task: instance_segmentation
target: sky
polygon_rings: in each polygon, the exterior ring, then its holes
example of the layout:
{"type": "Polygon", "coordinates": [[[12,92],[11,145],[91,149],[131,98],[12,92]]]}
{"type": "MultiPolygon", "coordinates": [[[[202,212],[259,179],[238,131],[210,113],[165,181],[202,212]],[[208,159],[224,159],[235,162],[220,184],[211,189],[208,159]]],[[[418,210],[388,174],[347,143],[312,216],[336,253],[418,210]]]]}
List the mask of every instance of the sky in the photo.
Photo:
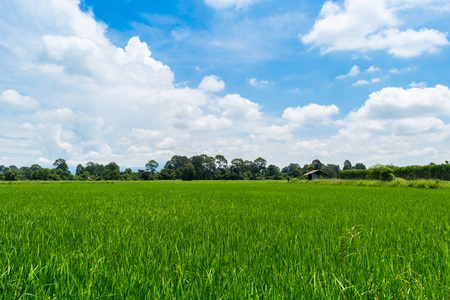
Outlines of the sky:
{"type": "Polygon", "coordinates": [[[234,158],[253,160],[260,156],[282,168],[290,163],[308,164],[314,159],[341,165],[348,159],[353,163],[409,165],[439,163],[450,160],[450,14],[449,0],[343,0],[337,1],[283,0],[0,0],[0,164],[23,166],[37,164],[48,167],[58,158],[64,158],[71,167],[91,161],[104,164],[114,161],[122,167],[144,167],[146,162],[153,159],[162,165],[174,155],[222,154],[230,161],[234,158]]]}

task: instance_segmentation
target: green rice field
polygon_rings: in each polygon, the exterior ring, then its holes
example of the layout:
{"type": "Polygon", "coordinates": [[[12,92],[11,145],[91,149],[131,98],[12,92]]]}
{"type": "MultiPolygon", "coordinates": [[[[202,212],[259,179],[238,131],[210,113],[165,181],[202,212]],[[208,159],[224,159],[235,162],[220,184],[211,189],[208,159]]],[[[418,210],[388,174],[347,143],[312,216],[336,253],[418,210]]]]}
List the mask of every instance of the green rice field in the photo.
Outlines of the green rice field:
{"type": "Polygon", "coordinates": [[[397,187],[379,187],[320,185],[265,181],[245,182],[166,182],[0,183],[0,293],[3,299],[450,299],[450,189],[417,189],[397,187]]]}

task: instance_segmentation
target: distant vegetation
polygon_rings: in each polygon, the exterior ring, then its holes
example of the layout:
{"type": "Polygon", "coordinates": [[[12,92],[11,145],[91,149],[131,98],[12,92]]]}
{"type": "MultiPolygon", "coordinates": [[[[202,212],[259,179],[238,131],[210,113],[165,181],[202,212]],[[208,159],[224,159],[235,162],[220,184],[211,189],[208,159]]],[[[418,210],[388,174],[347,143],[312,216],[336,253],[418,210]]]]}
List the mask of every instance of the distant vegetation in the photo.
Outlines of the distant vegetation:
{"type": "Polygon", "coordinates": [[[65,160],[60,158],[55,161],[52,169],[42,167],[36,163],[29,167],[21,167],[0,165],[0,180],[8,181],[29,180],[52,181],[68,180],[75,181],[122,180],[128,181],[145,180],[172,180],[179,179],[187,181],[194,180],[269,180],[300,179],[305,178],[304,174],[312,170],[319,170],[326,174],[325,178],[349,179],[354,180],[372,180],[391,181],[395,178],[400,178],[408,180],[429,179],[450,180],[450,165],[447,160],[444,164],[431,164],[423,166],[415,166],[399,167],[391,165],[376,165],[367,169],[365,165],[361,163],[351,164],[350,160],[345,161],[342,169],[337,164],[323,164],[320,160],[316,159],[309,164],[301,166],[296,163],[291,163],[281,169],[275,165],[267,165],[267,161],[260,157],[253,161],[236,158],[229,161],[222,155],[210,156],[203,154],[190,157],[176,155],[166,162],[163,168],[158,172],[159,164],[154,160],[148,161],[143,169],[133,172],[129,167],[123,171],[115,161],[105,165],[89,162],[85,165],[78,164],[75,174],[71,174],[65,160]]]}

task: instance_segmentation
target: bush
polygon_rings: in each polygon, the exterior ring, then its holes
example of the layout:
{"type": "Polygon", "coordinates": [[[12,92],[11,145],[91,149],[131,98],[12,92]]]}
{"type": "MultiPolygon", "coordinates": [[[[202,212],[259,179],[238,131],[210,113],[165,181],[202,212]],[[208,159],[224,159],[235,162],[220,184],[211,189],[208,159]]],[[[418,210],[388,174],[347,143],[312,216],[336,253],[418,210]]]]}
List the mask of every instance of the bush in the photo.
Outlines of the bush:
{"type": "Polygon", "coordinates": [[[341,171],[339,175],[340,179],[344,179],[361,180],[367,179],[368,170],[364,169],[348,169],[350,170],[341,171]]]}
{"type": "Polygon", "coordinates": [[[19,175],[17,171],[13,170],[8,170],[5,175],[5,180],[8,181],[18,181],[19,179],[19,175]]]}
{"type": "Polygon", "coordinates": [[[377,164],[369,168],[368,173],[369,179],[385,181],[390,181],[394,180],[395,176],[393,175],[394,171],[392,166],[386,165],[377,164]]]}

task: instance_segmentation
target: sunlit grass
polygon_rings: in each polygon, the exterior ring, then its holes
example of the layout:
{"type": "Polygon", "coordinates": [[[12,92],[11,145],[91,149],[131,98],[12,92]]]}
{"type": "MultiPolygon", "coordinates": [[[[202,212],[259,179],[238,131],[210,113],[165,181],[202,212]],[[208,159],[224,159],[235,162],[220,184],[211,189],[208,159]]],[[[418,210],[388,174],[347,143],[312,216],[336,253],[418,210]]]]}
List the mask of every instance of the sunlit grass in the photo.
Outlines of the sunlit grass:
{"type": "Polygon", "coordinates": [[[450,246],[449,189],[410,189],[391,187],[340,186],[313,184],[288,184],[280,182],[137,182],[114,183],[34,183],[0,184],[0,294],[13,300],[20,297],[90,299],[98,298],[205,299],[450,299],[450,246]]]}

